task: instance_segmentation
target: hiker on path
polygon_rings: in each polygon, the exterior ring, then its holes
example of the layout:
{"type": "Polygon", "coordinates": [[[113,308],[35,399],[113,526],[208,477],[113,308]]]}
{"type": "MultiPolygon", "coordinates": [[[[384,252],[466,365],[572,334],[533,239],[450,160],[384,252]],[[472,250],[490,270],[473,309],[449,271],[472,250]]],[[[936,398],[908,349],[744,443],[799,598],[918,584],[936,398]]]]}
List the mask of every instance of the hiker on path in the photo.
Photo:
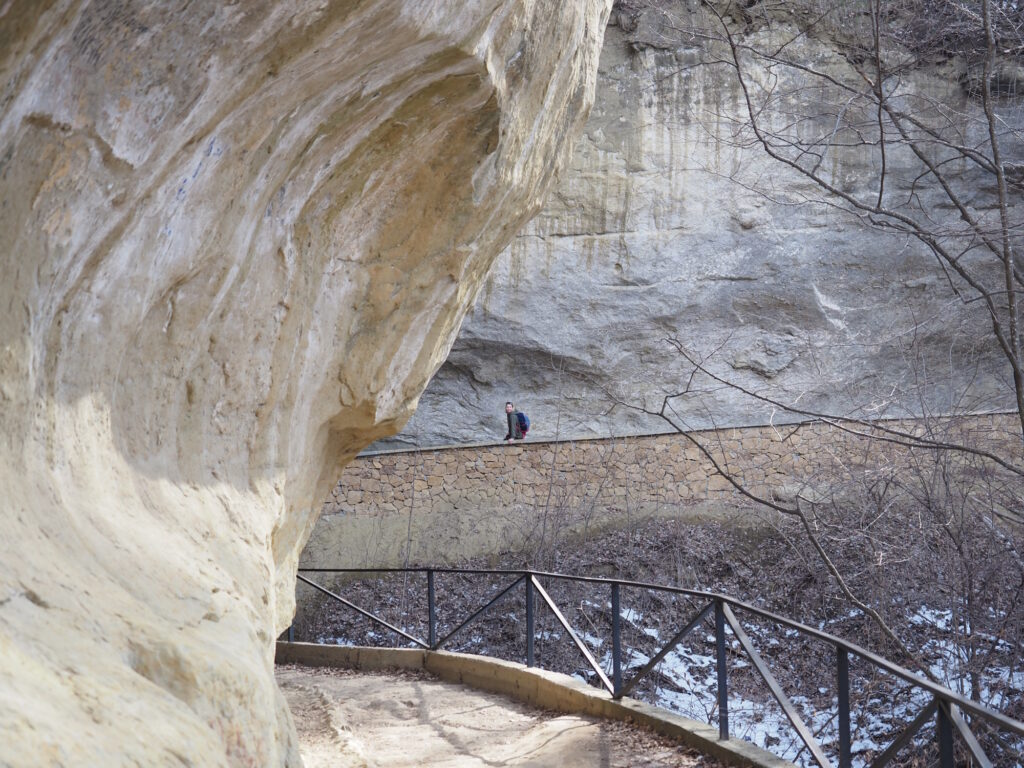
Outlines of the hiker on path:
{"type": "Polygon", "coordinates": [[[504,439],[506,443],[515,440],[523,440],[523,435],[519,421],[512,402],[508,401],[505,405],[505,411],[507,416],[508,432],[504,439]]]}

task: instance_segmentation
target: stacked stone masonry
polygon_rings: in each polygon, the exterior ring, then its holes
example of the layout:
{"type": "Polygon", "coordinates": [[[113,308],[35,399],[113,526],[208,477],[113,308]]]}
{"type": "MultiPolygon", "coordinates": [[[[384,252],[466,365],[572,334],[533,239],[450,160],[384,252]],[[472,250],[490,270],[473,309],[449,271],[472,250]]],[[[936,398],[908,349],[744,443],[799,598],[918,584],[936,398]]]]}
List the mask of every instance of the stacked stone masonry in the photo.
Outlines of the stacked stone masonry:
{"type": "MultiPolygon", "coordinates": [[[[537,520],[554,512],[567,527],[601,526],[639,517],[685,515],[688,508],[734,507],[742,498],[694,442],[704,445],[719,464],[754,493],[789,502],[797,494],[812,499],[824,477],[834,483],[837,475],[888,465],[911,454],[898,445],[857,435],[869,430],[856,424],[814,423],[575,441],[467,446],[361,456],[347,467],[333,492],[303,557],[306,565],[398,565],[409,562],[451,562],[518,544],[536,534],[537,520]]],[[[879,422],[877,426],[921,434],[926,428],[952,441],[958,438],[1003,454],[1009,446],[1020,444],[1019,421],[1012,415],[988,415],[928,422],[902,421],[879,422]]]]}

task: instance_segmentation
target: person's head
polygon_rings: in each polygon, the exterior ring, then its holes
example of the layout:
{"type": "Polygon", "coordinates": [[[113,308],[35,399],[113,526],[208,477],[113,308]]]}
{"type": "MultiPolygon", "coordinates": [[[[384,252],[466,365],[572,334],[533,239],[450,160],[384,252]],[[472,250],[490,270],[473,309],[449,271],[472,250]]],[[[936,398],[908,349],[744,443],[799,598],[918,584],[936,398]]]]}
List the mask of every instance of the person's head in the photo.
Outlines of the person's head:
{"type": "Polygon", "coordinates": [[[514,409],[514,405],[511,401],[507,401],[505,405],[505,409],[506,413],[512,413],[514,409]]]}

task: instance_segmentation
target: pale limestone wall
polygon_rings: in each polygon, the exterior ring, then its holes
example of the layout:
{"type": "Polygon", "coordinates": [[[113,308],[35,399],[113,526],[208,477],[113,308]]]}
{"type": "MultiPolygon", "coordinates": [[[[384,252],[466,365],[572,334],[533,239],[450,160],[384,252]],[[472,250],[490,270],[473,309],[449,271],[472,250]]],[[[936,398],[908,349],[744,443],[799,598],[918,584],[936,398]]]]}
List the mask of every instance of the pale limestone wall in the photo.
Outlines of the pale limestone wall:
{"type": "MultiPolygon", "coordinates": [[[[362,456],[346,467],[303,554],[303,565],[325,567],[393,566],[408,563],[456,563],[462,559],[550,540],[555,536],[610,525],[623,525],[647,516],[703,516],[741,507],[743,499],[688,438],[675,433],[637,437],[557,442],[481,445],[362,456]]],[[[710,449],[719,463],[754,492],[790,502],[796,493],[813,499],[825,475],[833,479],[861,468],[890,465],[909,456],[906,450],[885,442],[865,440],[844,429],[826,423],[738,428],[690,433],[710,449]]],[[[993,415],[947,420],[941,427],[958,436],[970,431],[973,443],[999,449],[1019,444],[1019,423],[1013,415],[993,415]]],[[[923,430],[923,422],[891,421],[879,425],[908,430],[923,430]]]]}
{"type": "MultiPolygon", "coordinates": [[[[745,121],[743,94],[732,68],[705,63],[720,54],[706,38],[681,34],[704,23],[707,4],[670,0],[639,0],[618,11],[602,47],[595,104],[572,158],[542,210],[499,256],[448,357],[424,393],[416,413],[388,448],[482,442],[490,438],[505,401],[511,399],[531,415],[537,439],[642,434],[660,430],[659,422],[632,408],[611,407],[616,401],[651,405],[690,376],[690,367],[665,337],[676,337],[718,374],[743,387],[821,413],[849,413],[850,404],[873,402],[878,417],[939,412],[961,397],[976,411],[1014,407],[1005,358],[995,343],[981,302],[961,304],[929,249],[809,203],[819,195],[756,147],[733,138],[745,121]]],[[[692,429],[770,423],[775,409],[732,388],[707,385],[699,398],[679,399],[673,405],[692,429]]],[[[967,97],[950,61],[938,68],[903,71],[899,88],[948,106],[977,145],[985,145],[979,105],[967,97]]],[[[800,41],[787,52],[817,66],[830,61],[845,79],[844,59],[829,40],[793,30],[789,20],[746,27],[744,44],[769,47],[800,41]]],[[[951,211],[936,184],[923,184],[916,156],[888,147],[886,189],[896,199],[914,199],[934,217],[951,211]]],[[[832,146],[827,152],[833,180],[845,190],[871,201],[878,187],[878,157],[861,149],[832,146]]],[[[779,99],[791,109],[810,116],[824,104],[818,85],[791,81],[779,71],[779,99]]],[[[980,177],[967,176],[965,198],[980,206],[993,186],[980,177]]],[[[799,16],[804,0],[758,4],[758,13],[799,16]]],[[[1020,104],[1006,104],[1008,125],[1021,129],[1020,104]]],[[[1024,141],[1005,137],[1002,151],[1024,155],[1024,141]]],[[[1024,218],[1024,194],[1011,198],[1011,217],[1024,218]]]]}
{"type": "Polygon", "coordinates": [[[592,101],[597,57],[612,0],[366,0],[362,2],[95,0],[6,0],[0,3],[0,743],[0,764],[6,766],[298,766],[292,718],[273,681],[274,637],[292,621],[298,556],[341,466],[372,441],[400,429],[447,352],[496,255],[541,204],[553,174],[564,162],[592,101]]]}

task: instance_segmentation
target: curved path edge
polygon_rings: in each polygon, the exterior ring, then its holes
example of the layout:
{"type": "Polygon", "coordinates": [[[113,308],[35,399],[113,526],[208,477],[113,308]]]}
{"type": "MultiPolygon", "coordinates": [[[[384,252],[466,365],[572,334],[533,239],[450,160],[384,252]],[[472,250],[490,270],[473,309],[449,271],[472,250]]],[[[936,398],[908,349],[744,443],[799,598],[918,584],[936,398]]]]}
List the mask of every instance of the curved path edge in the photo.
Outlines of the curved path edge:
{"type": "Polygon", "coordinates": [[[672,738],[730,765],[758,768],[795,768],[792,764],[748,742],[738,739],[719,740],[716,728],[631,698],[616,701],[608,693],[569,676],[498,659],[454,652],[277,642],[276,662],[280,664],[298,664],[311,667],[335,667],[365,671],[379,671],[393,669],[424,670],[443,680],[502,695],[541,708],[639,724],[665,736],[672,738]]]}

